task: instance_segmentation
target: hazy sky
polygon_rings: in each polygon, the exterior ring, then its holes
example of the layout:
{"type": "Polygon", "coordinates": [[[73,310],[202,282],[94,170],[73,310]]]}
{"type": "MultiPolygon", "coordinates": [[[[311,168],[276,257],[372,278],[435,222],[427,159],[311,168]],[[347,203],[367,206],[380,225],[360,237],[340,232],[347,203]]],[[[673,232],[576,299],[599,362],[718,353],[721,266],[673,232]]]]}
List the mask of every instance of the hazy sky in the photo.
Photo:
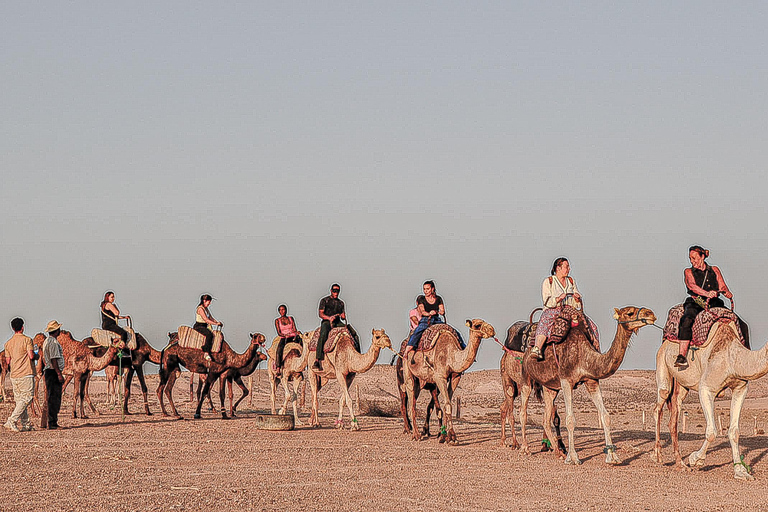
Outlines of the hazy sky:
{"type": "MultiPolygon", "coordinates": [[[[227,340],[238,350],[245,349],[250,331],[273,337],[277,304],[286,303],[303,331],[318,326],[317,303],[332,282],[340,282],[350,318],[369,347],[371,328],[385,328],[397,346],[407,332],[407,314],[425,279],[434,279],[454,325],[479,316],[494,325],[501,340],[507,327],[541,304],[540,287],[556,256],[568,256],[588,312],[600,327],[604,351],[614,335],[613,307],[634,304],[653,308],[662,325],[668,309],[686,297],[682,279],[690,244],[707,246],[735,295],[737,309],[751,325],[755,349],[765,345],[768,320],[761,309],[765,295],[767,159],[768,7],[763,2],[441,2],[130,2],[6,3],[0,11],[0,219],[0,320],[23,316],[33,334],[55,317],[80,340],[99,323],[98,305],[106,289],[115,290],[119,306],[157,349],[166,345],[166,333],[192,321],[200,293],[216,296],[211,312],[224,323],[227,340]]],[[[661,331],[646,326],[629,349],[622,368],[653,368],[661,331]]],[[[486,339],[473,368],[497,368],[502,349],[486,339]]]]}

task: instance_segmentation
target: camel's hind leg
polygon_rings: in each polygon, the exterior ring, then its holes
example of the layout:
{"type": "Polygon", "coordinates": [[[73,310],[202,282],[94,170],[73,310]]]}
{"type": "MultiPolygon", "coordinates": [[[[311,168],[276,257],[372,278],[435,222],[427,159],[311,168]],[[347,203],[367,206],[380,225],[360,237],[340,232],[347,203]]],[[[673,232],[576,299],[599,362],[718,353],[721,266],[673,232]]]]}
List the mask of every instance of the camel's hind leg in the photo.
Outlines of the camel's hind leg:
{"type": "Polygon", "coordinates": [[[732,451],[734,467],[734,476],[736,479],[749,480],[754,480],[754,476],[751,475],[747,466],[741,459],[739,444],[739,438],[740,434],[739,427],[740,414],[747,391],[747,382],[743,382],[741,385],[732,389],[732,396],[730,414],[730,423],[728,435],[732,451]]]}
{"type": "Polygon", "coordinates": [[[454,445],[458,443],[452,420],[452,391],[448,382],[442,379],[436,379],[436,383],[441,397],[443,397],[443,405],[442,405],[444,421],[444,425],[447,430],[447,442],[454,445]]]}
{"type": "Polygon", "coordinates": [[[608,412],[604,405],[599,383],[597,380],[588,380],[585,384],[587,390],[598,411],[599,416],[604,430],[606,462],[608,464],[618,464],[621,462],[616,452],[616,448],[613,444],[610,429],[610,417],[608,412]]]}
{"type": "Polygon", "coordinates": [[[577,454],[575,447],[574,436],[576,425],[576,420],[573,408],[573,390],[570,382],[564,379],[561,379],[561,389],[562,387],[566,411],[566,427],[568,431],[568,435],[569,443],[565,463],[579,465],[581,462],[577,454]]]}
{"type": "Polygon", "coordinates": [[[506,446],[506,425],[509,423],[512,439],[511,449],[518,449],[520,445],[517,439],[515,430],[514,407],[514,399],[518,393],[517,388],[514,383],[505,389],[505,399],[500,407],[501,433],[501,439],[500,443],[502,446],[506,446]]]}
{"type": "MultiPolygon", "coordinates": [[[[164,392],[169,404],[170,409],[173,416],[181,418],[181,415],[177,411],[175,404],[173,400],[172,393],[175,382],[179,374],[175,369],[169,373],[164,389],[164,392]]],[[[158,392],[160,392],[160,388],[158,388],[158,392]]],[[[161,400],[161,407],[162,405],[162,398],[161,400]]],[[[165,415],[165,411],[163,408],[164,413],[165,415]]]]}
{"type": "Polygon", "coordinates": [[[278,378],[272,374],[270,374],[270,396],[271,410],[271,414],[275,415],[277,411],[276,406],[276,391],[278,378]]]}
{"type": "Polygon", "coordinates": [[[714,403],[715,393],[709,388],[705,386],[700,386],[699,392],[700,403],[706,420],[706,430],[704,442],[699,450],[690,454],[688,462],[691,467],[699,466],[703,466],[706,457],[706,453],[709,446],[715,439],[717,434],[716,429],[714,411],[714,403]]]}
{"type": "Polygon", "coordinates": [[[310,426],[318,428],[320,427],[319,418],[319,398],[320,378],[316,376],[313,372],[310,372],[310,382],[312,397],[312,410],[310,420],[310,426]]]}
{"type": "Polygon", "coordinates": [[[531,454],[529,446],[527,442],[527,435],[526,430],[528,415],[528,403],[532,392],[532,388],[529,382],[523,382],[520,388],[520,397],[521,401],[520,406],[521,441],[521,452],[529,455],[531,454]]]}
{"type": "Polygon", "coordinates": [[[294,415],[294,424],[298,426],[302,426],[304,424],[299,420],[298,409],[298,396],[302,387],[304,383],[303,378],[300,373],[294,376],[293,381],[293,386],[294,390],[292,403],[292,407],[294,415]]]}
{"type": "Polygon", "coordinates": [[[559,425],[560,421],[554,403],[559,391],[547,388],[543,388],[543,397],[545,408],[543,416],[543,422],[544,438],[552,444],[552,440],[555,440],[554,446],[551,447],[557,457],[563,459],[566,455],[559,430],[559,425]],[[552,430],[554,426],[557,430],[552,430]]]}
{"type": "Polygon", "coordinates": [[[672,441],[674,454],[677,467],[684,470],[689,470],[689,468],[685,463],[682,458],[679,446],[679,421],[681,406],[689,391],[676,382],[673,382],[673,389],[672,394],[669,400],[669,410],[670,414],[669,425],[669,430],[672,441]]]}
{"type": "MultiPolygon", "coordinates": [[[[351,417],[351,430],[355,431],[360,429],[359,422],[355,415],[353,403],[349,391],[356,374],[349,374],[345,376],[338,375],[337,378],[341,377],[340,383],[343,383],[342,388],[342,407],[344,402],[346,403],[351,417]]],[[[340,409],[339,420],[341,420],[341,411],[340,409]]]]}
{"type": "Polygon", "coordinates": [[[661,423],[664,405],[668,402],[673,389],[674,383],[669,373],[669,370],[666,365],[664,356],[665,350],[663,345],[657,353],[656,360],[656,369],[657,401],[654,409],[655,433],[655,440],[654,451],[651,455],[652,460],[662,463],[660,432],[661,423]]]}

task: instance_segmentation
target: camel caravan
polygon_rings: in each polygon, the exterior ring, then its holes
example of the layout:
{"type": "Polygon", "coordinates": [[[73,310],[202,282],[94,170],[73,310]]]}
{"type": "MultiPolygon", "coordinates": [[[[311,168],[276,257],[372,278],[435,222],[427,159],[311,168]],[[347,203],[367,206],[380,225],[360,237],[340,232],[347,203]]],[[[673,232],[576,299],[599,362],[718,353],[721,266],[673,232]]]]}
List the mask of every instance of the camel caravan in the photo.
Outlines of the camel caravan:
{"type": "MultiPolygon", "coordinates": [[[[528,406],[532,395],[543,403],[541,452],[550,451],[567,464],[581,465],[576,446],[576,419],[572,392],[583,384],[594,405],[603,429],[605,464],[621,464],[612,438],[611,419],[601,394],[600,381],[613,375],[621,366],[633,335],[648,325],[663,330],[656,358],[657,402],[654,409],[655,429],[654,462],[663,463],[660,427],[665,405],[669,410],[669,430],[677,469],[686,470],[704,466],[707,450],[716,437],[714,399],[727,389],[732,390],[729,438],[733,456],[734,478],[748,480],[754,479],[739,450],[739,419],[749,382],[768,373],[768,344],[759,351],[750,350],[748,325],[734,312],[734,299],[719,269],[705,262],[710,252],[696,245],[689,249],[690,267],[683,271],[688,298],[668,311],[665,328],[659,327],[655,313],[646,307],[626,306],[614,309],[615,333],[608,349],[603,353],[598,328],[585,312],[584,302],[565,258],[557,258],[542,285],[542,307],[536,307],[527,319],[512,323],[502,344],[493,326],[479,318],[465,321],[469,334],[466,343],[460,331],[446,322],[446,305],[432,281],[426,281],[409,315],[410,331],[393,358],[404,433],[414,441],[430,438],[430,417],[435,411],[439,428],[437,442],[458,445],[452,400],[463,374],[471,368],[483,340],[493,339],[503,347],[499,370],[504,395],[500,410],[501,446],[507,446],[507,423],[511,433],[511,447],[531,456],[528,435],[528,406]],[[683,401],[691,390],[697,391],[706,422],[706,432],[702,446],[685,460],[680,452],[678,423],[683,401]],[[430,394],[423,425],[418,425],[417,401],[423,389],[430,394]],[[567,440],[561,435],[561,419],[554,402],[562,392],[567,440]],[[519,397],[520,440],[515,430],[515,399],[519,397]],[[731,301],[728,308],[719,296],[731,301]]],[[[238,405],[252,393],[253,379],[247,387],[243,379],[252,375],[262,361],[266,361],[270,387],[271,416],[290,418],[290,428],[306,425],[300,419],[307,382],[311,391],[308,427],[320,428],[319,394],[330,381],[336,381],[341,389],[334,428],[362,429],[349,392],[355,376],[374,367],[383,349],[394,350],[384,329],[372,329],[369,349],[362,353],[358,333],[348,322],[338,283],[330,286],[330,294],[318,302],[319,327],[302,333],[285,305],[279,305],[275,326],[276,336],[267,350],[263,333],[252,333],[245,351],[238,354],[225,339],[222,323],[210,314],[211,295],[201,295],[192,326],[183,325],[168,334],[167,344],[160,350],[153,348],[116,306],[114,292],[107,292],[101,304],[102,326],[81,342],[54,320],[32,338],[25,336],[22,318],[11,321],[14,334],[0,354],[1,397],[6,401],[5,382],[8,375],[13,382],[16,408],[4,427],[16,431],[33,429],[26,410],[41,418],[41,428],[57,429],[62,390],[72,381],[72,418],[86,418],[85,403],[93,414],[99,414],[88,393],[92,373],[105,369],[111,400],[128,416],[132,375],[139,377],[145,415],[151,415],[143,369],[146,362],[158,365],[159,383],[156,394],[163,415],[181,418],[173,398],[173,388],[183,368],[190,372],[190,402],[196,402],[194,418],[201,418],[204,401],[215,411],[210,395],[214,383],[219,382],[219,408],[222,419],[235,418],[238,405]],[[236,382],[243,393],[233,402],[233,386],[236,382]],[[192,390],[195,374],[199,382],[196,398],[192,390]],[[278,389],[282,386],[283,400],[278,408],[278,389]],[[225,390],[228,386],[229,408],[225,410],[225,390]]]]}

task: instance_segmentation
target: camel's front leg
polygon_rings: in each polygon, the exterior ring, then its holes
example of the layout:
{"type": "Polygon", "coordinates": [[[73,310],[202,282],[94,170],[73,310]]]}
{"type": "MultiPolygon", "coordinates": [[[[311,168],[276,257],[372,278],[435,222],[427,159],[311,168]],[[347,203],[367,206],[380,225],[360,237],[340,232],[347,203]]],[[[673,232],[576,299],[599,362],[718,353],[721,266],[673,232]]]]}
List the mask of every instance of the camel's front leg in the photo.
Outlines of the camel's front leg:
{"type": "Polygon", "coordinates": [[[277,377],[270,373],[270,394],[271,410],[271,414],[275,415],[277,410],[276,407],[276,397],[277,377]]]}
{"type": "MultiPolygon", "coordinates": [[[[337,379],[339,378],[344,379],[339,381],[342,385],[344,402],[346,402],[351,418],[351,430],[355,431],[360,430],[359,422],[355,415],[353,403],[349,391],[355,376],[356,375],[352,374],[345,376],[337,374],[337,379]]],[[[340,413],[339,419],[341,419],[341,415],[340,413]]]]}
{"type": "Polygon", "coordinates": [[[297,426],[302,426],[303,424],[299,418],[297,401],[298,403],[298,394],[303,383],[302,380],[304,379],[294,378],[293,382],[294,390],[293,396],[292,405],[294,416],[294,424],[297,426]]]}
{"type": "Polygon", "coordinates": [[[606,454],[606,458],[605,462],[608,464],[618,464],[621,462],[616,452],[616,446],[613,444],[610,429],[610,417],[608,412],[604,405],[603,399],[598,380],[591,380],[586,382],[586,388],[591,398],[597,409],[599,417],[603,426],[604,431],[605,443],[604,453],[606,454]]]}
{"type": "Polygon", "coordinates": [[[406,419],[410,421],[410,427],[412,439],[418,442],[421,438],[421,434],[416,426],[417,422],[416,413],[416,391],[415,393],[416,379],[410,374],[404,376],[407,401],[407,406],[410,410],[410,418],[408,418],[406,414],[406,419]]]}
{"type": "MultiPolygon", "coordinates": [[[[173,400],[172,393],[175,382],[179,374],[177,371],[170,371],[168,377],[167,382],[164,389],[165,395],[168,401],[171,412],[174,417],[180,418],[182,416],[176,411],[175,404],[173,400]]],[[[191,374],[194,375],[194,373],[191,374]]]]}
{"type": "Polygon", "coordinates": [[[513,408],[514,402],[513,388],[508,388],[506,392],[507,395],[502,403],[500,407],[501,435],[501,440],[500,442],[501,446],[506,446],[506,426],[508,421],[510,428],[512,435],[513,441],[511,446],[514,450],[520,447],[515,435],[514,421],[514,412],[513,408]]]}
{"type": "Polygon", "coordinates": [[[84,395],[87,403],[93,414],[100,417],[100,413],[95,407],[91,400],[89,392],[90,388],[90,381],[92,373],[93,372],[89,372],[87,378],[86,376],[85,391],[84,395]]]}
{"type": "Polygon", "coordinates": [[[687,396],[689,391],[688,389],[675,382],[673,385],[673,390],[669,405],[670,413],[669,426],[669,430],[672,441],[674,454],[677,467],[682,470],[686,471],[690,470],[689,466],[683,461],[679,445],[679,420],[682,403],[687,396]]]}
{"type": "Polygon", "coordinates": [[[318,395],[319,389],[319,378],[310,372],[310,380],[312,399],[312,409],[310,421],[310,427],[320,427],[319,418],[319,400],[318,395]]]}
{"type": "Polygon", "coordinates": [[[739,427],[739,423],[742,406],[747,393],[748,383],[744,382],[741,386],[736,387],[732,389],[732,396],[730,414],[730,424],[728,434],[733,456],[734,470],[734,476],[736,479],[749,480],[754,480],[754,476],[750,474],[749,467],[743,462],[739,447],[739,438],[740,434],[739,427]]]}
{"type": "Polygon", "coordinates": [[[527,441],[527,436],[528,404],[532,389],[532,388],[529,382],[523,382],[520,388],[520,396],[521,400],[520,409],[521,439],[521,452],[525,454],[531,454],[527,441]]]}
{"type": "Polygon", "coordinates": [[[442,408],[443,412],[444,424],[443,428],[447,429],[447,442],[454,445],[458,443],[453,425],[452,416],[452,394],[450,391],[447,381],[438,377],[435,380],[443,402],[442,408]]]}
{"type": "Polygon", "coordinates": [[[555,400],[559,391],[547,388],[543,388],[543,394],[545,409],[543,419],[544,436],[543,440],[549,441],[551,448],[560,459],[564,459],[566,454],[560,433],[560,421],[556,411],[555,400]]]}
{"type": "Polygon", "coordinates": [[[573,464],[577,465],[581,464],[575,449],[574,435],[576,424],[576,420],[573,408],[573,389],[571,383],[565,379],[561,379],[561,389],[562,387],[566,411],[566,427],[568,431],[568,436],[569,442],[568,449],[565,461],[566,464],[573,464]]]}
{"type": "Polygon", "coordinates": [[[703,466],[706,457],[706,453],[709,446],[715,439],[717,434],[715,425],[714,402],[715,394],[707,387],[702,385],[699,389],[700,402],[706,421],[706,430],[704,442],[699,450],[692,453],[689,457],[689,465],[692,467],[699,466],[703,466]]]}

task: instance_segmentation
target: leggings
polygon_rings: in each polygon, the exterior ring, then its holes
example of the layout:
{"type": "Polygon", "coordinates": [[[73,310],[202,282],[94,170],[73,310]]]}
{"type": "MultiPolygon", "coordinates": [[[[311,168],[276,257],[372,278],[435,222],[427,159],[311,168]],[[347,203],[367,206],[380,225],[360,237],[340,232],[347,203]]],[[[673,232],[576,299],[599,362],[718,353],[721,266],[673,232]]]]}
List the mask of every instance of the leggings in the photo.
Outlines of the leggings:
{"type": "Polygon", "coordinates": [[[214,335],[212,331],[208,328],[208,324],[201,322],[196,322],[193,327],[194,330],[204,335],[206,339],[202,347],[201,347],[204,352],[210,353],[212,346],[214,335]]]}
{"type": "MultiPolygon", "coordinates": [[[[689,297],[684,303],[684,312],[679,324],[678,337],[679,340],[688,341],[692,340],[692,328],[697,315],[704,310],[704,309],[695,302],[693,298],[689,297]]],[[[710,299],[709,304],[710,307],[724,307],[725,305],[722,299],[718,298],[710,299]]]]}
{"type": "Polygon", "coordinates": [[[286,343],[291,342],[300,342],[299,336],[293,336],[291,337],[280,337],[278,343],[276,351],[276,357],[275,364],[277,368],[282,367],[283,359],[283,354],[284,348],[286,343]]]}

